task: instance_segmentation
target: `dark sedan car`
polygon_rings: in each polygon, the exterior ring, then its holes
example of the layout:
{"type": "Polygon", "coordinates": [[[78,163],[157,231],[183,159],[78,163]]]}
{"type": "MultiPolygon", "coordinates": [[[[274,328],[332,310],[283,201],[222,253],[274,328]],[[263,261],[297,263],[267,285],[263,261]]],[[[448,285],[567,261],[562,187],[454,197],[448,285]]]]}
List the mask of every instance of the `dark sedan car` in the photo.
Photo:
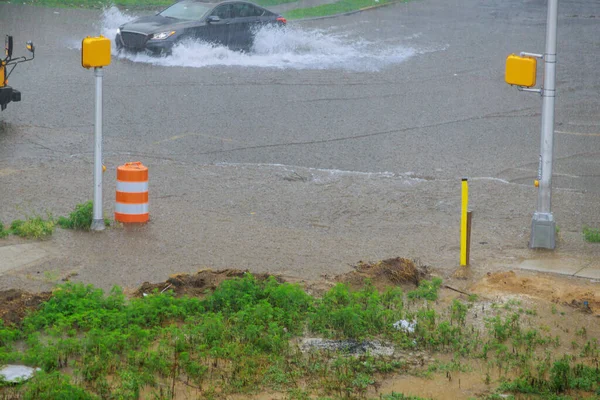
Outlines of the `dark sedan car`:
{"type": "Polygon", "coordinates": [[[216,3],[211,3],[194,0],[184,0],[174,4],[163,11],[153,16],[142,17],[121,26],[118,30],[115,41],[118,48],[133,51],[148,51],[155,54],[169,54],[174,44],[185,39],[200,40],[224,46],[237,50],[249,50],[252,46],[255,29],[265,25],[285,25],[286,21],[283,17],[257,5],[248,2],[238,1],[227,1],[216,3]]]}

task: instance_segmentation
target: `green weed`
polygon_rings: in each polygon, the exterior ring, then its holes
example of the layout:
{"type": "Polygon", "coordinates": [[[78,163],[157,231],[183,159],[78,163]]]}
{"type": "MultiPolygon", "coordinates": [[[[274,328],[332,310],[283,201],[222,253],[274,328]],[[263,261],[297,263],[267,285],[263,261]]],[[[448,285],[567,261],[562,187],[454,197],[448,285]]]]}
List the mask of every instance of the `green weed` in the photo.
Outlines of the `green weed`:
{"type": "Polygon", "coordinates": [[[438,296],[438,291],[442,283],[442,279],[437,277],[429,281],[425,280],[421,280],[417,289],[407,293],[408,299],[425,299],[431,301],[437,300],[438,296]]]}
{"type": "Polygon", "coordinates": [[[427,399],[419,397],[413,396],[407,396],[403,394],[399,393],[396,393],[392,392],[392,394],[384,395],[380,398],[383,400],[427,400],[427,399]]]}
{"type": "Polygon", "coordinates": [[[584,227],[583,230],[583,234],[584,238],[587,242],[594,243],[600,243],[600,229],[597,229],[588,227],[584,227]]]}
{"type": "Polygon", "coordinates": [[[9,231],[5,229],[1,221],[0,223],[0,239],[3,238],[7,237],[10,233],[9,231]]]}
{"type": "Polygon", "coordinates": [[[351,291],[348,285],[338,284],[325,294],[322,300],[315,305],[314,310],[308,317],[309,327],[312,331],[329,337],[359,339],[378,335],[391,336],[396,332],[392,324],[402,318],[403,312],[403,293],[399,288],[389,289],[381,295],[368,281],[361,291],[351,291]]]}
{"type": "Polygon", "coordinates": [[[58,399],[81,400],[94,400],[99,398],[89,393],[83,389],[72,384],[69,377],[58,372],[48,373],[38,372],[26,386],[26,389],[23,394],[23,400],[54,400],[58,399]]]}
{"type": "MultiPolygon", "coordinates": [[[[57,224],[61,227],[65,229],[70,229],[88,231],[90,230],[93,219],[93,202],[89,200],[88,202],[81,204],[76,205],[75,210],[67,217],[59,217],[57,224]]],[[[104,221],[106,227],[110,226],[110,220],[106,219],[104,221]]]]}
{"type": "Polygon", "coordinates": [[[50,218],[46,219],[46,220],[39,216],[32,216],[34,217],[29,217],[24,220],[16,220],[11,223],[10,232],[11,233],[24,238],[39,239],[43,239],[52,235],[55,227],[54,221],[50,218]]]}

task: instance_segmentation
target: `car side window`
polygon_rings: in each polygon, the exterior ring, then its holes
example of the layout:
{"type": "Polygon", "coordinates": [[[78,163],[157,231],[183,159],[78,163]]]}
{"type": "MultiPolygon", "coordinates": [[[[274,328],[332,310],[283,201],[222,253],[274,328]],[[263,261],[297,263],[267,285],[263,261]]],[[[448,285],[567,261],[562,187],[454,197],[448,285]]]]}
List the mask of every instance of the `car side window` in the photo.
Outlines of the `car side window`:
{"type": "Polygon", "coordinates": [[[264,14],[264,10],[259,8],[252,5],[248,5],[252,10],[252,16],[261,16],[264,14]]]}
{"type": "Polygon", "coordinates": [[[219,19],[228,19],[232,17],[231,14],[231,5],[223,5],[215,9],[211,15],[219,17],[219,19]]]}
{"type": "Polygon", "coordinates": [[[254,17],[259,16],[262,14],[257,8],[250,4],[241,3],[233,5],[233,18],[239,18],[254,17]]]}

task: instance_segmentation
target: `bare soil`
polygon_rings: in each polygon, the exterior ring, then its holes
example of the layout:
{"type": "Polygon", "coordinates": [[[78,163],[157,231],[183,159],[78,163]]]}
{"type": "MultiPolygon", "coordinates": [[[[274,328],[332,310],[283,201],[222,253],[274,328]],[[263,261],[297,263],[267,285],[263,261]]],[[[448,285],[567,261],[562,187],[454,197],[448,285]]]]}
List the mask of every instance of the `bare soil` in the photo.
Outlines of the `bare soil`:
{"type": "Polygon", "coordinates": [[[413,284],[418,287],[420,280],[425,278],[429,275],[428,267],[421,265],[416,261],[405,258],[398,257],[384,260],[372,263],[360,261],[357,265],[353,266],[354,270],[347,273],[335,276],[335,281],[349,284],[352,288],[362,287],[367,279],[371,281],[378,289],[405,284],[413,284]]]}
{"type": "MultiPolygon", "coordinates": [[[[323,281],[306,281],[295,277],[278,275],[272,275],[266,273],[252,274],[259,280],[265,280],[271,275],[280,282],[300,283],[310,294],[317,295],[321,294],[337,283],[345,283],[354,289],[362,287],[367,280],[380,290],[397,285],[418,286],[419,281],[429,276],[428,267],[420,265],[417,261],[398,257],[371,263],[360,261],[350,272],[332,276],[323,275],[323,281]]],[[[224,280],[240,277],[249,272],[249,270],[229,269],[214,271],[210,269],[205,269],[193,274],[180,273],[171,275],[166,281],[156,283],[144,282],[140,287],[129,292],[132,297],[141,297],[145,294],[149,294],[156,290],[161,291],[173,290],[176,296],[188,296],[201,297],[213,290],[224,280]]]]}
{"type": "Polygon", "coordinates": [[[518,295],[566,305],[600,316],[600,285],[583,279],[575,278],[569,279],[551,275],[516,273],[512,270],[507,272],[489,273],[483,279],[472,286],[472,292],[486,295],[495,294],[507,294],[518,295]]]}
{"type": "MultiPolygon", "coordinates": [[[[225,280],[240,277],[249,272],[248,270],[228,269],[217,271],[209,269],[199,271],[195,274],[172,274],[166,282],[155,283],[145,282],[136,290],[132,293],[133,297],[141,297],[145,294],[149,294],[156,290],[160,292],[171,290],[178,296],[202,297],[219,286],[219,284],[225,280]]],[[[253,274],[258,280],[262,280],[266,279],[271,275],[262,273],[264,274],[253,274]]],[[[278,281],[283,282],[281,278],[274,276],[278,281]]]]}
{"type": "Polygon", "coordinates": [[[31,311],[35,310],[39,305],[49,299],[51,295],[50,291],[36,294],[14,289],[10,289],[5,291],[0,291],[0,317],[6,326],[7,325],[14,324],[19,325],[24,317],[31,311]]]}

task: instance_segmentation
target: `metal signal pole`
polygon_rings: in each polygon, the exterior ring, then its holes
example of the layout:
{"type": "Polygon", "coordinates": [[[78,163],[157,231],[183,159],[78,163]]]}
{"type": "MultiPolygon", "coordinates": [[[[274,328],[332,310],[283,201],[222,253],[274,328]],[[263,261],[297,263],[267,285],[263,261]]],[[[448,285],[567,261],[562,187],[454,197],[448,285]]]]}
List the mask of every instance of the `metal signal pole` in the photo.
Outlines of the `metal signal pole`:
{"type": "Polygon", "coordinates": [[[541,146],[539,173],[539,185],[537,209],[533,216],[530,243],[530,248],[540,248],[555,249],[556,224],[551,209],[552,181],[552,170],[554,143],[555,86],[558,9],[558,0],[548,0],[548,8],[546,38],[546,48],[544,56],[544,81],[542,91],[543,100],[542,109],[541,146]]]}

